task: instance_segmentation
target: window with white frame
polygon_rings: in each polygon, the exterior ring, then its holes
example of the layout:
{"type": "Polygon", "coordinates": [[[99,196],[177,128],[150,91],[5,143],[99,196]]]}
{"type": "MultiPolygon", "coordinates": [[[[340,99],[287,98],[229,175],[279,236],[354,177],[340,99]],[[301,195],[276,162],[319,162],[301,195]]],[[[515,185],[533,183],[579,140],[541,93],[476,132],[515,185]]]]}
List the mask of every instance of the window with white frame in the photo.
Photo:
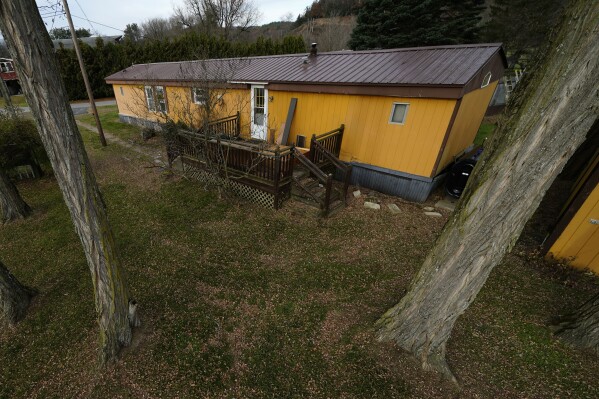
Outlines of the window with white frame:
{"type": "Polygon", "coordinates": [[[197,88],[192,88],[192,99],[195,105],[196,104],[201,105],[205,105],[208,101],[209,97],[209,93],[207,89],[197,88]]]}
{"type": "Polygon", "coordinates": [[[491,72],[489,72],[484,76],[483,81],[481,85],[481,88],[483,88],[489,85],[492,76],[491,72]]]}
{"type": "Polygon", "coordinates": [[[405,122],[409,106],[409,103],[393,103],[392,109],[389,121],[389,123],[394,124],[404,124],[405,122]]]}
{"type": "Polygon", "coordinates": [[[163,86],[156,86],[154,87],[156,102],[157,108],[157,112],[165,113],[167,112],[167,108],[165,91],[163,86]]]}
{"type": "Polygon", "coordinates": [[[165,90],[163,86],[145,86],[144,91],[145,89],[146,100],[147,106],[149,111],[156,112],[165,113],[167,112],[167,108],[165,90]]]}

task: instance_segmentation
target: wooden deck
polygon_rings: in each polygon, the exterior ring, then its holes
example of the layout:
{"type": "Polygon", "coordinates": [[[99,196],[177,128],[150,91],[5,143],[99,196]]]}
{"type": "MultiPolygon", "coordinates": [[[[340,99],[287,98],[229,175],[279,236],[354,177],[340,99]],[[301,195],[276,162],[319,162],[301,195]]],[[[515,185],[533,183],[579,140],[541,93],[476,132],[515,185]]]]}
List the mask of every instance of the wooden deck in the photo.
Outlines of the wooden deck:
{"type": "Polygon", "coordinates": [[[351,167],[343,163],[337,158],[340,150],[343,131],[343,124],[340,128],[312,138],[308,158],[293,146],[284,146],[272,144],[259,140],[241,138],[239,131],[239,114],[213,121],[199,131],[179,130],[169,144],[167,150],[170,162],[179,156],[184,168],[192,168],[257,190],[253,195],[250,189],[246,196],[260,198],[260,203],[269,203],[277,210],[284,200],[290,197],[293,180],[294,165],[299,163],[310,171],[310,175],[321,182],[326,188],[326,194],[316,199],[324,217],[328,214],[331,203],[331,198],[333,174],[326,173],[320,168],[327,166],[342,170],[344,177],[344,198],[346,197],[351,167]],[[269,195],[268,200],[264,200],[264,194],[269,195]]]}

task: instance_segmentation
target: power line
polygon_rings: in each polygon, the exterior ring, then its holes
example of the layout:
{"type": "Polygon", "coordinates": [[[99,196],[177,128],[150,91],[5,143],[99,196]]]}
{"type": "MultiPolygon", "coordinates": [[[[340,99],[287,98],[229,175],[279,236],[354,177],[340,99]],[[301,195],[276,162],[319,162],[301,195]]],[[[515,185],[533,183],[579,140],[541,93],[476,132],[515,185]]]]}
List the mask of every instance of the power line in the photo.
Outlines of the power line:
{"type": "MultiPolygon", "coordinates": [[[[42,5],[38,6],[39,11],[42,18],[51,18],[52,22],[52,29],[54,26],[55,21],[58,16],[63,17],[65,16],[65,12],[59,0],[55,2],[51,0],[47,0],[48,5],[42,5]]],[[[95,21],[89,19],[87,15],[80,5],[78,0],[75,0],[85,17],[81,17],[73,14],[71,14],[72,17],[87,21],[90,25],[91,29],[97,34],[98,32],[92,24],[94,24],[111,29],[124,33],[124,30],[95,21]]]]}
{"type": "MultiPolygon", "coordinates": [[[[95,24],[108,28],[118,31],[123,32],[124,34],[124,30],[116,28],[94,21],[89,20],[87,21],[92,22],[95,24]]],[[[86,18],[80,17],[76,15],[72,14],[71,13],[72,17],[73,17],[84,20],[86,20],[86,18]]]]}
{"type": "Polygon", "coordinates": [[[78,0],[75,0],[80,9],[85,17],[85,18],[88,22],[89,23],[92,30],[93,31],[97,34],[98,33],[96,29],[94,27],[83,9],[78,0]]]}

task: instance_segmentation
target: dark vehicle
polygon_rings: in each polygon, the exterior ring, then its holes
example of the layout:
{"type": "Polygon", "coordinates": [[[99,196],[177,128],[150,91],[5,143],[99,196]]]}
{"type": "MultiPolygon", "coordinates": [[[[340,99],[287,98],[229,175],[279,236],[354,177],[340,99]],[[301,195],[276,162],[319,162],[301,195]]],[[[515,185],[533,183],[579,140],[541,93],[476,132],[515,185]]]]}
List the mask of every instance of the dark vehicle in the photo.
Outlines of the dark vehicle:
{"type": "Polygon", "coordinates": [[[451,196],[456,198],[460,198],[465,187],[468,179],[477,162],[475,159],[466,159],[456,163],[451,169],[448,175],[445,186],[447,194],[451,196]]]}

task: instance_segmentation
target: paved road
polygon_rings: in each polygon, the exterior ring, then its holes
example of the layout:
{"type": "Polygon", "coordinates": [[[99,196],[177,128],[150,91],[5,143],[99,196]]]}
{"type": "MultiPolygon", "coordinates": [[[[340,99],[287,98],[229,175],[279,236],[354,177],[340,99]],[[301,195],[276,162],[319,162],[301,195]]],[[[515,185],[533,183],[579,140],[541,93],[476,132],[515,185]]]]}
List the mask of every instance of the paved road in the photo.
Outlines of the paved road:
{"type": "MultiPolygon", "coordinates": [[[[78,102],[73,104],[72,102],[71,107],[75,115],[85,114],[90,106],[88,102],[78,102]]],[[[99,107],[112,105],[116,105],[116,100],[102,100],[100,101],[96,101],[96,106],[99,107]]],[[[21,111],[25,113],[30,112],[30,107],[19,107],[21,111]]]]}

